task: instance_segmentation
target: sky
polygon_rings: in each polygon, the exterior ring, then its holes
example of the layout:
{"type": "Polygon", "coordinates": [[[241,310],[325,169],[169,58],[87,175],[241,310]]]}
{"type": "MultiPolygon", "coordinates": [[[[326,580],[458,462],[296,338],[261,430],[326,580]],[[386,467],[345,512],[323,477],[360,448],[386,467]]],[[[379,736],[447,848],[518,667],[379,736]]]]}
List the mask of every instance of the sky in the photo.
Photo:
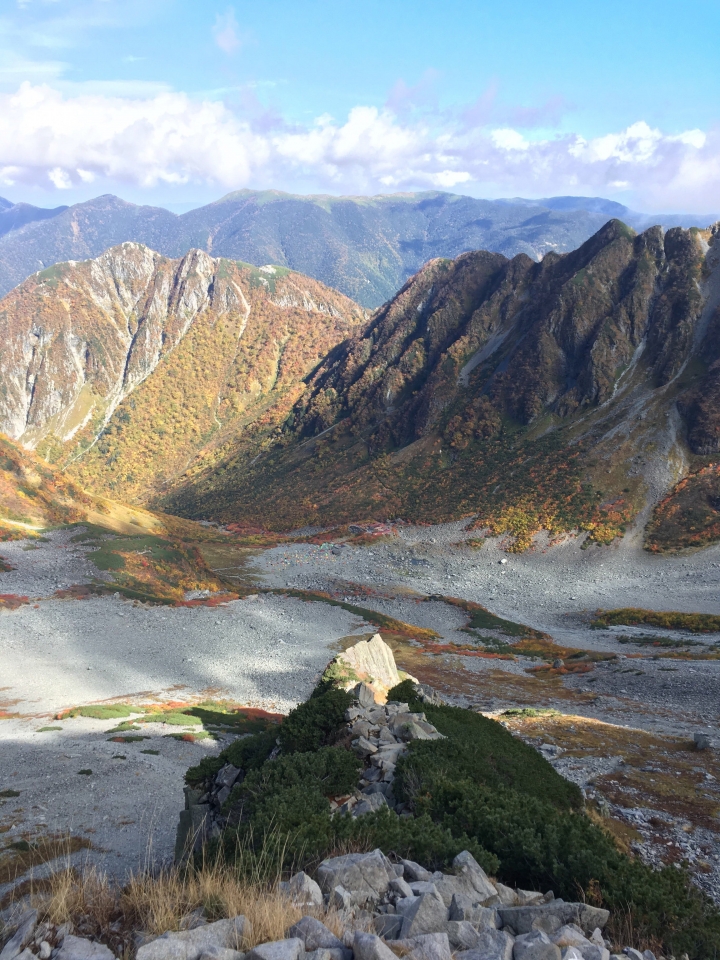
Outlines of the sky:
{"type": "Polygon", "coordinates": [[[480,197],[604,196],[648,212],[720,212],[720,69],[717,58],[720,0],[597,0],[593,4],[569,0],[268,0],[258,3],[185,0],[0,0],[0,197],[47,206],[73,203],[105,193],[181,211],[243,188],[358,195],[438,189],[480,197]]]}

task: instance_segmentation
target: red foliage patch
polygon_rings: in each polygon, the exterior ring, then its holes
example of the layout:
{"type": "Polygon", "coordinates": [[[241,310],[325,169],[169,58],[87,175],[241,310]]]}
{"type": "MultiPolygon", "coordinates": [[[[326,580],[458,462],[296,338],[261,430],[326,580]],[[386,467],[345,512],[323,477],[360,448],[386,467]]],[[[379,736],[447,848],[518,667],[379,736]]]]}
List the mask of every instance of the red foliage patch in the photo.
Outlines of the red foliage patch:
{"type": "Polygon", "coordinates": [[[0,608],[11,610],[15,610],[24,605],[30,603],[30,597],[13,594],[0,594],[0,608]]]}

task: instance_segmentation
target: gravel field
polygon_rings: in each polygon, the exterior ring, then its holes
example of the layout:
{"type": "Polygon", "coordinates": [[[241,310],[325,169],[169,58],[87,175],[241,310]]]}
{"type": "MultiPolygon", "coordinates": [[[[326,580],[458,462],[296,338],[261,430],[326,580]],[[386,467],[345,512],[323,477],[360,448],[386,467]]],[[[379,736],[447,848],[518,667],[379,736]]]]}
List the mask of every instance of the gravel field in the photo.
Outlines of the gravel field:
{"type": "MultiPolygon", "coordinates": [[[[341,638],[373,629],[343,608],[267,595],[214,607],[179,608],[136,605],[116,595],[79,600],[54,600],[53,591],[99,577],[82,544],[71,543],[71,532],[53,532],[46,543],[7,542],[0,552],[16,569],[0,575],[0,593],[25,595],[33,601],[14,611],[0,610],[0,707],[13,716],[0,722],[1,755],[0,788],[20,794],[0,802],[0,826],[10,837],[69,831],[92,842],[94,849],[74,854],[73,861],[88,859],[121,876],[143,864],[151,842],[153,858],[161,862],[171,856],[185,769],[219,744],[177,742],[157,724],[146,727],[151,740],[128,744],[110,743],[107,732],[116,722],[78,718],[62,722],[60,731],[38,732],[62,708],[104,700],[189,700],[207,695],[284,713],[308,694],[341,638]]],[[[467,642],[463,613],[440,602],[417,603],[416,596],[438,593],[477,601],[500,615],[549,632],[559,644],[626,654],[641,651],[642,658],[598,666],[590,676],[568,676],[562,681],[569,695],[593,693],[571,709],[587,716],[661,732],[706,731],[717,743],[719,663],[653,659],[646,651],[617,643],[616,635],[653,632],[628,628],[590,630],[588,613],[600,607],[638,606],[660,610],[720,613],[720,546],[676,559],[646,555],[629,537],[617,547],[583,549],[572,537],[523,555],[504,554],[497,541],[487,541],[479,551],[468,546],[462,523],[431,527],[399,527],[398,535],[365,547],[290,545],[263,551],[252,560],[258,585],[333,590],[364,606],[437,631],[447,641],[467,642]],[[369,587],[381,595],[357,600],[355,586],[369,587]]],[[[488,671],[525,679],[527,663],[463,658],[462,666],[470,680],[488,671]]],[[[496,679],[491,704],[471,695],[467,699],[487,709],[518,701],[496,679]]],[[[460,657],[438,659],[438,666],[458,670],[460,657]]]]}

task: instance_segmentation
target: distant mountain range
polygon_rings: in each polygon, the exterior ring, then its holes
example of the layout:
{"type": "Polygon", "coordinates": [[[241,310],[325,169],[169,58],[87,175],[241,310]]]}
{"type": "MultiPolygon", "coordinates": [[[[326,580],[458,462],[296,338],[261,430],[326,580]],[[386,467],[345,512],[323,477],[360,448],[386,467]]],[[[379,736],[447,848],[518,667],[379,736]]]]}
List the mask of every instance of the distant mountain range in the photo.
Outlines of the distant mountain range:
{"type": "Polygon", "coordinates": [[[706,227],[716,216],[638,214],[603,198],[557,197],[534,201],[521,198],[491,201],[439,192],[363,197],[299,196],[273,191],[243,190],[179,216],[161,208],[130,204],[110,194],[72,206],[48,210],[0,199],[0,297],[35,272],[62,261],[93,259],[112,246],[128,241],[139,242],[166,256],[179,258],[195,247],[215,257],[222,257],[258,265],[275,264],[306,274],[346,294],[364,307],[373,308],[385,302],[428,260],[439,257],[452,258],[470,250],[485,249],[511,257],[521,252],[538,261],[549,251],[561,253],[575,249],[615,216],[639,231],[658,223],[664,227],[706,227]]]}
{"type": "Polygon", "coordinates": [[[654,551],[697,546],[720,539],[720,226],[704,230],[653,227],[639,234],[615,218],[570,254],[547,253],[541,261],[480,250],[430,261],[372,316],[342,294],[288,268],[245,264],[194,250],[175,260],[129,241],[90,261],[55,264],[26,280],[0,301],[0,430],[38,453],[89,493],[197,519],[253,522],[276,530],[393,517],[434,522],[474,515],[476,530],[508,535],[517,549],[529,546],[536,531],[584,530],[598,544],[632,530],[654,551]]]}

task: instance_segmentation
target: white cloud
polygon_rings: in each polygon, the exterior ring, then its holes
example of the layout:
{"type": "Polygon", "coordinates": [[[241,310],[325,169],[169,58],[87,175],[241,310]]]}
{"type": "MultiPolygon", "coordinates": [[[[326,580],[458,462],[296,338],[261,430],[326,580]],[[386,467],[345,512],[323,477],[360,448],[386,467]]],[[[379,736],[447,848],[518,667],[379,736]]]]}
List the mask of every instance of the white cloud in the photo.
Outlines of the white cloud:
{"type": "Polygon", "coordinates": [[[241,45],[241,41],[238,24],[236,20],[235,13],[232,8],[228,8],[224,14],[218,14],[216,17],[213,33],[216,44],[223,52],[230,54],[234,53],[241,45]]]}
{"type": "Polygon", "coordinates": [[[13,94],[0,94],[0,182],[67,189],[95,179],[144,187],[166,184],[207,184],[226,189],[265,185],[284,187],[305,183],[309,188],[348,192],[438,188],[447,189],[470,183],[474,194],[539,196],[562,193],[630,193],[636,205],[646,209],[720,210],[720,133],[696,129],[667,133],[642,121],[591,139],[574,133],[542,140],[528,139],[512,127],[490,128],[452,121],[445,115],[403,120],[388,108],[356,106],[343,121],[324,114],[309,126],[291,126],[278,119],[261,128],[234,113],[220,101],[194,100],[182,93],[164,91],[130,97],[85,90],[71,97],[45,85],[24,84],[13,94]]]}

